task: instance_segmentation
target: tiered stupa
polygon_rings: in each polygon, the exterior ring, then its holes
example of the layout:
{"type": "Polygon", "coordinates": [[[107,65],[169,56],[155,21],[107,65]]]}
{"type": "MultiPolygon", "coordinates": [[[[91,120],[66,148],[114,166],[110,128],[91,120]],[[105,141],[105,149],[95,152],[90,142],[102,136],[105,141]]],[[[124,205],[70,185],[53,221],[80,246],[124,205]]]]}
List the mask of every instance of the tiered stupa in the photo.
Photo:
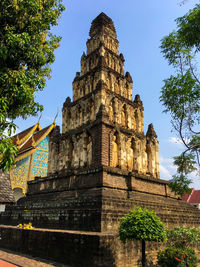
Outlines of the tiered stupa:
{"type": "MultiPolygon", "coordinates": [[[[155,210],[167,227],[172,227],[177,225],[200,226],[200,212],[195,208],[179,200],[169,189],[168,182],[160,179],[158,152],[158,140],[152,124],[149,125],[146,135],[144,134],[143,117],[143,105],[138,94],[132,99],[132,90],[133,82],[129,72],[124,73],[124,57],[118,50],[119,43],[116,37],[116,32],[112,20],[102,12],[98,17],[93,20],[89,34],[90,38],[87,42],[87,54],[83,53],[81,60],[81,72],[77,72],[73,82],[73,101],[68,97],[63,106],[63,112],[62,135],[56,127],[50,137],[48,168],[48,176],[28,182],[28,192],[26,197],[19,200],[16,207],[7,208],[6,212],[0,215],[0,223],[16,225],[21,222],[31,221],[35,227],[65,229],[62,233],[49,231],[44,242],[40,244],[40,239],[43,234],[38,229],[37,234],[31,233],[31,242],[28,247],[32,254],[53,258],[74,266],[137,266],[140,255],[140,242],[128,247],[122,246],[117,237],[117,233],[120,220],[124,214],[133,209],[134,204],[155,210]],[[44,245],[52,249],[51,252],[44,249],[44,245]],[[37,249],[32,249],[37,243],[37,249]],[[59,250],[55,247],[59,244],[59,250]]],[[[20,243],[27,234],[21,236],[15,231],[14,239],[20,243]]],[[[0,245],[6,247],[10,247],[8,243],[4,237],[0,245]]],[[[5,230],[5,237],[10,233],[15,230],[5,230]]],[[[149,255],[152,248],[148,247],[149,255]]],[[[25,247],[23,252],[27,252],[25,247]]]]}

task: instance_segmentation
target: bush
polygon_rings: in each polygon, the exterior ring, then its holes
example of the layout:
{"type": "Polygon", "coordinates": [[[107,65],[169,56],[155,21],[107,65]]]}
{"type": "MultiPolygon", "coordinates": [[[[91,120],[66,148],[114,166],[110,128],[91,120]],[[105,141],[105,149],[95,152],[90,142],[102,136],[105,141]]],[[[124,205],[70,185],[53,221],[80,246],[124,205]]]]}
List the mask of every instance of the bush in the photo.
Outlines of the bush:
{"type": "Polygon", "coordinates": [[[145,243],[145,241],[155,241],[159,242],[166,241],[166,234],[165,230],[164,225],[160,220],[160,218],[153,212],[139,206],[137,207],[136,207],[122,218],[120,222],[119,231],[119,236],[122,242],[126,243],[126,240],[141,240],[142,244],[142,267],[146,266],[145,243]]]}
{"type": "Polygon", "coordinates": [[[197,257],[194,250],[190,248],[183,249],[183,248],[168,247],[162,251],[161,250],[158,254],[158,264],[162,267],[193,267],[197,266],[197,257]]]}
{"type": "Polygon", "coordinates": [[[179,227],[175,227],[175,228],[171,230],[167,230],[167,232],[168,246],[172,246],[178,248],[184,248],[193,247],[193,248],[199,244],[200,242],[200,232],[199,230],[195,228],[179,227]]]}
{"type": "Polygon", "coordinates": [[[168,238],[166,238],[166,233],[164,228],[164,224],[161,222],[159,217],[152,211],[150,211],[144,208],[144,209],[139,206],[137,207],[136,207],[131,211],[123,217],[122,217],[119,228],[119,235],[122,242],[125,242],[127,239],[131,240],[135,240],[156,241],[161,242],[159,241],[164,241],[168,238]]]}

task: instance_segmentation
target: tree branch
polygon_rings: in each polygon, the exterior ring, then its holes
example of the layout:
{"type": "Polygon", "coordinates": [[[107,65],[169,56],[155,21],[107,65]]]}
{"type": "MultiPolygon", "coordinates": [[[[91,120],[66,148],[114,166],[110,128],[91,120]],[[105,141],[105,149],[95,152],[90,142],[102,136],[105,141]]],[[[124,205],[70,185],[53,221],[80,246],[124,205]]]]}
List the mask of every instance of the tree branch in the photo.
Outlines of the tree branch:
{"type": "Polygon", "coordinates": [[[187,60],[189,61],[189,64],[191,72],[193,76],[199,85],[200,85],[200,81],[194,72],[194,71],[193,67],[191,63],[191,59],[187,60]]]}

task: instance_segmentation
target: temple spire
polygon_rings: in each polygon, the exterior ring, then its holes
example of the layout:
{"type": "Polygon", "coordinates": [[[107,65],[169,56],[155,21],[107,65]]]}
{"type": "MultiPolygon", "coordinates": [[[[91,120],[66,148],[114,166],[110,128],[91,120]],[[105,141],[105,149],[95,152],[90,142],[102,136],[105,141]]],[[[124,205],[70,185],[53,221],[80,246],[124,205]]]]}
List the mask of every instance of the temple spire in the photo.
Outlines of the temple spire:
{"type": "Polygon", "coordinates": [[[146,135],[146,136],[150,137],[154,137],[157,138],[157,136],[152,123],[148,125],[148,129],[146,135]]]}
{"type": "Polygon", "coordinates": [[[93,37],[98,33],[104,31],[108,33],[114,38],[116,38],[117,37],[115,29],[114,24],[111,18],[106,15],[106,14],[102,12],[102,13],[99,14],[92,22],[89,34],[91,36],[89,37],[93,37]]]}

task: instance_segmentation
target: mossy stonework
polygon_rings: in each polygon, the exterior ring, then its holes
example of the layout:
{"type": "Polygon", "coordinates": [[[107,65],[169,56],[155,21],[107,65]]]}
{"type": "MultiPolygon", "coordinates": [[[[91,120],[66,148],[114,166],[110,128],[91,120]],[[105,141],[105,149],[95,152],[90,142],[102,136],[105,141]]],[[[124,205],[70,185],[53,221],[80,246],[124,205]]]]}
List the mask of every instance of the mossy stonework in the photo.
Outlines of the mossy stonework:
{"type": "MultiPolygon", "coordinates": [[[[119,42],[116,38],[116,32],[112,20],[102,12],[92,23],[90,31],[90,38],[87,42],[87,53],[81,56],[81,71],[77,73],[73,83],[73,101],[68,97],[64,103],[62,111],[63,115],[62,134],[57,126],[50,134],[48,167],[47,177],[28,182],[28,191],[26,197],[20,199],[15,207],[7,207],[6,211],[0,215],[0,224],[15,225],[31,221],[34,227],[46,228],[46,230],[33,230],[29,233],[24,230],[1,226],[2,237],[0,246],[20,250],[36,255],[55,259],[73,266],[140,266],[141,245],[137,241],[130,244],[121,244],[117,234],[120,220],[123,215],[133,209],[134,205],[139,205],[148,209],[153,209],[167,227],[171,228],[178,225],[200,227],[200,212],[195,208],[181,201],[171,192],[167,181],[160,179],[157,136],[151,123],[144,134],[143,117],[143,105],[139,95],[134,96],[132,101],[132,90],[133,82],[131,76],[128,72],[124,73],[124,56],[118,53],[119,42]],[[28,246],[22,248],[17,244],[23,244],[23,238],[28,246]]],[[[158,246],[153,243],[147,243],[147,261],[154,262],[156,257],[158,246]]]]}

